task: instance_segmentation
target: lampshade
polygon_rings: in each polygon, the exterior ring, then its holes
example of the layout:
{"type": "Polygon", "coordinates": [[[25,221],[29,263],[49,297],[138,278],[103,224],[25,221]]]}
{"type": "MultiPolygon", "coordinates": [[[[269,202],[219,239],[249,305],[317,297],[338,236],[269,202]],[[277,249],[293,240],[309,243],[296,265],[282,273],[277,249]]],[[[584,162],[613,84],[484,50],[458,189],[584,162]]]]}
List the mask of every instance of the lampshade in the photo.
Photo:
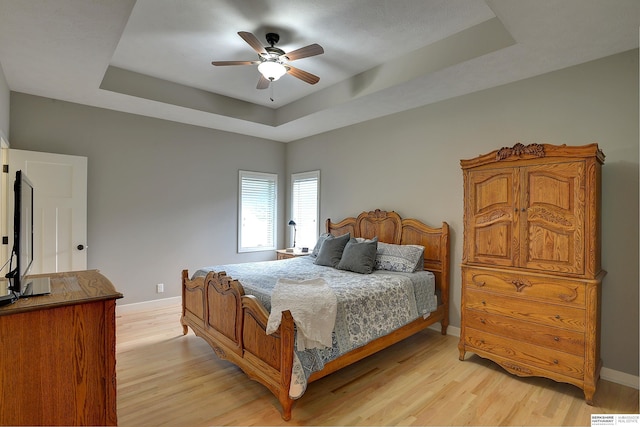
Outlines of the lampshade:
{"type": "Polygon", "coordinates": [[[296,222],[294,220],[290,220],[288,224],[290,226],[296,226],[296,222]]]}
{"type": "Polygon", "coordinates": [[[267,79],[271,81],[277,80],[286,73],[286,69],[283,64],[273,61],[264,61],[258,65],[258,69],[261,74],[267,79]]]}

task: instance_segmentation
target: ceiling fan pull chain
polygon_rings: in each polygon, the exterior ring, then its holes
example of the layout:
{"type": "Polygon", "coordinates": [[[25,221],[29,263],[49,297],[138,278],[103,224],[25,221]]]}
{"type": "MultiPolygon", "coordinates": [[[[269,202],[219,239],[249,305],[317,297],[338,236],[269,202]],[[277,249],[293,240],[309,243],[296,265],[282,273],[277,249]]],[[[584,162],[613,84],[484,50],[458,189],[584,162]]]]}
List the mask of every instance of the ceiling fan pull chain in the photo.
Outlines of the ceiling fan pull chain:
{"type": "Polygon", "coordinates": [[[270,87],[270,99],[273,103],[274,101],[274,90],[275,82],[271,82],[270,87]]]}

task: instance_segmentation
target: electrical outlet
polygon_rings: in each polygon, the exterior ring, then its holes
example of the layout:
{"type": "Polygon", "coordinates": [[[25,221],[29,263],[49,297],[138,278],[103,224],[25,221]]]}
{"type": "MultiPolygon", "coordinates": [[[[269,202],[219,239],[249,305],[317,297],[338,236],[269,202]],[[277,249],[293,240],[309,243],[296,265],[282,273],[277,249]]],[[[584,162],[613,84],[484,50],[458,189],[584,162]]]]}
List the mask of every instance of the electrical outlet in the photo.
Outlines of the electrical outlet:
{"type": "Polygon", "coordinates": [[[164,291],[164,284],[161,283],[156,285],[156,292],[159,293],[163,293],[164,291]]]}

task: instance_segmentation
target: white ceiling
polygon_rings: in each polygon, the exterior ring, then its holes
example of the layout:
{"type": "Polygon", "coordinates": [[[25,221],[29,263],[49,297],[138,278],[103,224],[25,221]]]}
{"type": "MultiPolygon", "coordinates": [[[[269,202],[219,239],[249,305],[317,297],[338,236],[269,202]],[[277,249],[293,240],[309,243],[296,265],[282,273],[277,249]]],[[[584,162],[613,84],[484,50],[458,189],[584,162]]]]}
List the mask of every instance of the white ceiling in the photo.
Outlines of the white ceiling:
{"type": "Polygon", "coordinates": [[[326,131],[574,65],[638,47],[640,20],[640,0],[627,0],[185,0],[0,0],[0,62],[10,90],[286,142],[326,131]],[[273,90],[256,90],[258,74],[255,66],[212,67],[212,60],[255,60],[258,54],[236,34],[239,30],[251,32],[266,44],[266,32],[280,33],[278,47],[287,52],[316,42],[324,47],[325,54],[295,61],[292,65],[319,76],[320,82],[312,86],[287,74],[272,85],[273,90]]]}

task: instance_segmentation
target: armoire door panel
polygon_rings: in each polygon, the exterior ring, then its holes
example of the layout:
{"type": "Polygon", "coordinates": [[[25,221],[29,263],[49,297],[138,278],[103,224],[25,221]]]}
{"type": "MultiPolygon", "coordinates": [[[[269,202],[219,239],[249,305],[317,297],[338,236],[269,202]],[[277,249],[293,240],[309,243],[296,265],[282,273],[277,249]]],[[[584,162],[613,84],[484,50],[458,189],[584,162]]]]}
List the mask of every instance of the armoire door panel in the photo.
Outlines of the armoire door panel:
{"type": "Polygon", "coordinates": [[[474,214],[480,214],[490,212],[496,209],[513,206],[513,193],[511,190],[513,186],[514,178],[512,171],[507,171],[507,173],[501,174],[494,173],[487,176],[483,173],[479,173],[474,182],[475,205],[474,214]]]}
{"type": "Polygon", "coordinates": [[[569,212],[574,204],[572,199],[573,193],[572,188],[573,180],[568,180],[563,177],[555,176],[545,173],[541,173],[529,172],[529,186],[530,190],[529,197],[530,206],[541,205],[548,205],[559,210],[569,212]]]}
{"type": "Polygon", "coordinates": [[[573,274],[581,274],[584,270],[584,207],[585,191],[584,162],[564,162],[522,168],[523,198],[522,204],[526,218],[522,221],[520,266],[545,271],[555,271],[573,274]]]}
{"type": "Polygon", "coordinates": [[[528,236],[529,243],[526,261],[527,268],[536,268],[542,270],[549,270],[569,272],[574,272],[575,268],[574,263],[576,258],[575,241],[572,232],[565,232],[535,225],[530,223],[529,227],[528,236]]]}
{"type": "Polygon", "coordinates": [[[484,227],[477,226],[475,229],[475,240],[476,244],[474,250],[476,261],[485,259],[489,262],[493,261],[501,265],[512,265],[512,246],[510,243],[513,238],[511,225],[505,222],[500,222],[484,227]]]}
{"type": "Polygon", "coordinates": [[[516,200],[517,172],[510,168],[505,170],[475,171],[470,174],[469,188],[470,198],[474,203],[467,205],[471,208],[467,211],[467,225],[466,232],[473,234],[468,241],[476,242],[475,246],[467,248],[471,262],[487,263],[502,266],[513,266],[519,243],[515,231],[518,226],[515,209],[516,200]]]}

